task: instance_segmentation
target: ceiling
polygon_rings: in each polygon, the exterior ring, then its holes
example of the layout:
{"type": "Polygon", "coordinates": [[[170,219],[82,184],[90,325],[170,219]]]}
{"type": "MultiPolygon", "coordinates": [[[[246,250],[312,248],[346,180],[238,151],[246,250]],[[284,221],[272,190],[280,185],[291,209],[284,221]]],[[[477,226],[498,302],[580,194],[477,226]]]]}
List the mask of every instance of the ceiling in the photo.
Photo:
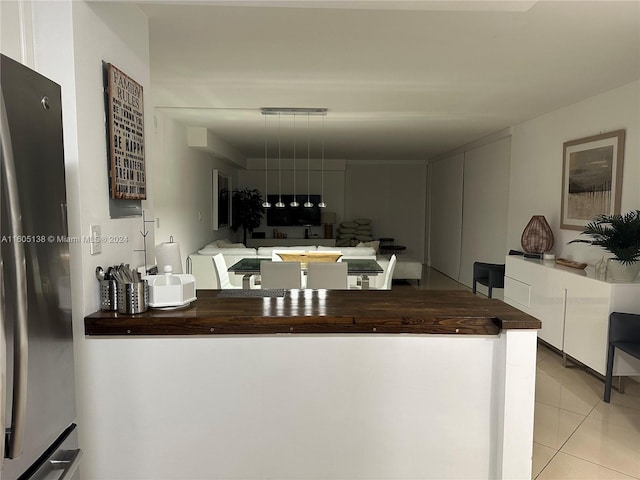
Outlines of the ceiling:
{"type": "Polygon", "coordinates": [[[296,116],[297,155],[306,156],[307,131],[311,142],[311,158],[320,156],[320,138],[325,138],[325,157],[352,160],[426,160],[498,131],[640,78],[640,1],[444,1],[241,1],[177,2],[163,1],[141,2],[139,7],[148,15],[150,32],[151,90],[154,104],[167,114],[191,126],[203,126],[246,158],[264,158],[264,138],[267,131],[269,156],[277,155],[277,138],[281,139],[283,157],[292,156],[293,116],[281,117],[278,135],[278,116],[265,118],[260,112],[261,107],[327,107],[327,117],[296,116]]]}

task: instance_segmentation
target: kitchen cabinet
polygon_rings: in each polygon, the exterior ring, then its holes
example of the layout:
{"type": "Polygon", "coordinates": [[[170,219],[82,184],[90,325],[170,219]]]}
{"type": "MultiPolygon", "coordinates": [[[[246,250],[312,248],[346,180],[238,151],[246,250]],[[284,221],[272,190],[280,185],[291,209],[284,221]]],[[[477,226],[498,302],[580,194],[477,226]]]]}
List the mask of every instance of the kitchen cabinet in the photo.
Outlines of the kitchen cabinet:
{"type": "MultiPolygon", "coordinates": [[[[507,256],[506,262],[504,298],[505,302],[541,320],[542,326],[538,333],[538,337],[574,359],[604,376],[606,368],[609,314],[614,311],[640,313],[640,281],[629,283],[616,283],[597,277],[592,266],[582,270],[558,265],[553,262],[525,258],[518,256],[507,256]]],[[[613,374],[627,376],[640,375],[640,361],[620,352],[615,361],[613,374]]]]}
{"type": "Polygon", "coordinates": [[[543,321],[542,327],[538,332],[538,337],[558,349],[563,351],[564,333],[564,312],[565,292],[559,276],[550,275],[544,264],[510,256],[506,262],[504,301],[509,304],[543,321]]]}

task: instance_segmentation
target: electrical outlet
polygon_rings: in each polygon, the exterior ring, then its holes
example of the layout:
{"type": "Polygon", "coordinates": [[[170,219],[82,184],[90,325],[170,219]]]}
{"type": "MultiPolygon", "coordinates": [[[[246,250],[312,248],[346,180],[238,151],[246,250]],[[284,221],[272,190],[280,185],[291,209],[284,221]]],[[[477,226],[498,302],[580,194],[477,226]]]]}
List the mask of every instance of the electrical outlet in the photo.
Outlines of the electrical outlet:
{"type": "Polygon", "coordinates": [[[90,254],[95,255],[101,253],[101,227],[98,225],[90,225],[90,254]]]}

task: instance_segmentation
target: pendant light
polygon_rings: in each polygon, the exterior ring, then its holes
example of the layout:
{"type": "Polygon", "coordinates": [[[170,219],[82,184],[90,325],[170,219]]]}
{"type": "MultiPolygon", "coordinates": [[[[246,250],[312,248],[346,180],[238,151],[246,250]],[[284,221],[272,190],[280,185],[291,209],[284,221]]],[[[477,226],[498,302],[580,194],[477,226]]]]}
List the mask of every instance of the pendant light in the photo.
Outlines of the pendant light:
{"type": "MultiPolygon", "coordinates": [[[[308,118],[307,133],[307,200],[303,205],[308,208],[314,207],[310,199],[310,122],[309,117],[312,115],[320,115],[324,117],[329,109],[324,108],[270,107],[262,107],[260,112],[264,115],[278,115],[278,202],[274,204],[276,208],[284,208],[285,205],[282,201],[281,188],[282,184],[281,180],[282,176],[281,159],[282,154],[281,149],[281,115],[294,115],[294,172],[293,201],[290,203],[291,207],[299,207],[296,197],[296,150],[295,127],[295,115],[307,114],[308,118]]],[[[327,207],[323,200],[324,186],[324,118],[322,124],[322,155],[321,178],[322,185],[321,190],[321,202],[317,205],[322,208],[327,207]]],[[[268,162],[266,140],[265,142],[265,192],[267,187],[267,178],[268,162]]],[[[270,202],[265,201],[262,206],[266,208],[271,206],[270,202]]],[[[265,120],[265,131],[266,129],[266,118],[265,120]]]]}
{"type": "Polygon", "coordinates": [[[293,118],[293,200],[290,204],[291,207],[299,207],[299,203],[297,202],[296,195],[296,116],[294,113],[293,118]]]}
{"type": "Polygon", "coordinates": [[[278,114],[278,171],[278,178],[279,176],[278,184],[279,182],[278,191],[278,197],[279,197],[278,201],[275,205],[276,208],[284,208],[285,204],[282,202],[281,193],[281,116],[282,115],[278,114]]]}
{"type": "Polygon", "coordinates": [[[310,138],[309,134],[310,118],[310,114],[307,114],[307,200],[304,204],[304,208],[311,208],[315,205],[310,201],[310,138]]]}
{"type": "Polygon", "coordinates": [[[267,118],[268,117],[264,116],[265,127],[264,131],[265,131],[264,139],[265,145],[265,196],[264,201],[262,204],[262,208],[270,208],[271,204],[268,200],[268,159],[267,136],[267,118]]]}
{"type": "Polygon", "coordinates": [[[322,118],[322,137],[321,160],[321,199],[318,205],[318,207],[322,208],[326,208],[327,205],[324,201],[324,140],[325,142],[324,133],[324,115],[322,118]]]}

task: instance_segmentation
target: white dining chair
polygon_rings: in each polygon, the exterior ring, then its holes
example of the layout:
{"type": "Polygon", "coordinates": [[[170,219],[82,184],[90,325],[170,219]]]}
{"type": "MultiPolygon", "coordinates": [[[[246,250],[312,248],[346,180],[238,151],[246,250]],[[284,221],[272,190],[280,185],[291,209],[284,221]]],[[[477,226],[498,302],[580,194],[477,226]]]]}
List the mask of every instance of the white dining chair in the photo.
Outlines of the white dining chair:
{"type": "Polygon", "coordinates": [[[261,285],[263,289],[277,289],[281,288],[288,289],[300,289],[302,285],[301,278],[301,262],[296,262],[261,261],[260,265],[261,277],[261,285]]]}
{"type": "Polygon", "coordinates": [[[307,273],[306,288],[313,289],[347,289],[347,276],[348,264],[345,262],[309,262],[307,269],[307,273]]]}
{"type": "Polygon", "coordinates": [[[390,257],[389,263],[384,273],[384,279],[382,285],[376,289],[383,290],[391,290],[392,286],[392,279],[395,268],[397,261],[396,255],[395,254],[390,257]]]}
{"type": "Polygon", "coordinates": [[[222,253],[217,253],[219,254],[213,255],[212,260],[214,265],[214,269],[219,289],[239,289],[243,287],[237,286],[232,284],[229,277],[227,266],[222,253]]]}
{"type": "MultiPolygon", "coordinates": [[[[397,261],[396,255],[394,253],[391,257],[384,270],[382,274],[377,276],[369,276],[370,284],[369,289],[374,290],[391,290],[392,286],[392,282],[393,274],[397,261]]],[[[350,283],[349,286],[350,289],[362,289],[361,282],[356,283],[350,283]]]]}

